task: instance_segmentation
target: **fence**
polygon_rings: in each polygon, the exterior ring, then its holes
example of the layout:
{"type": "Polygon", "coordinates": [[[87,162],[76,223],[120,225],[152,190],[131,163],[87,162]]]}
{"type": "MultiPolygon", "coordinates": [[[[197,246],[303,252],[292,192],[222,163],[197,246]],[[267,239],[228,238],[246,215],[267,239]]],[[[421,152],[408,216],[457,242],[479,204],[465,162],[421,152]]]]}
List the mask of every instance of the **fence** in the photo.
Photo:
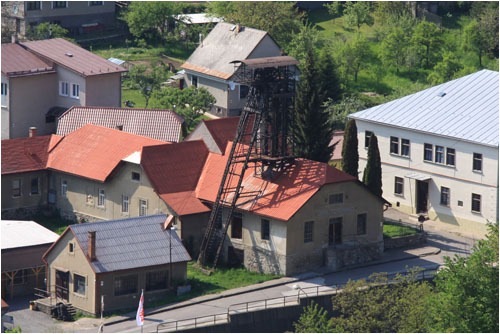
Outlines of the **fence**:
{"type": "Polygon", "coordinates": [[[50,286],[48,291],[44,289],[34,288],[34,295],[39,298],[38,302],[41,302],[41,300],[47,301],[49,306],[51,306],[57,304],[58,300],[65,302],[66,301],[68,301],[57,296],[56,289],[60,289],[63,295],[69,295],[69,291],[68,289],[61,286],[53,285],[51,286],[50,286]]]}
{"type": "MultiPolygon", "coordinates": [[[[179,320],[174,320],[161,323],[157,326],[157,333],[164,332],[172,332],[187,329],[207,326],[230,322],[232,314],[290,306],[300,304],[300,299],[320,296],[329,294],[333,295],[342,291],[340,287],[344,285],[348,282],[343,283],[330,286],[318,286],[303,288],[298,288],[297,295],[293,295],[240,303],[230,305],[225,313],[222,313],[179,320]]],[[[409,276],[416,280],[424,280],[433,278],[440,268],[434,269],[425,269],[418,271],[408,271],[396,273],[384,273],[378,276],[385,279],[385,284],[393,284],[399,282],[401,277],[409,276]]],[[[365,279],[369,282],[373,282],[375,280],[365,279]]]]}

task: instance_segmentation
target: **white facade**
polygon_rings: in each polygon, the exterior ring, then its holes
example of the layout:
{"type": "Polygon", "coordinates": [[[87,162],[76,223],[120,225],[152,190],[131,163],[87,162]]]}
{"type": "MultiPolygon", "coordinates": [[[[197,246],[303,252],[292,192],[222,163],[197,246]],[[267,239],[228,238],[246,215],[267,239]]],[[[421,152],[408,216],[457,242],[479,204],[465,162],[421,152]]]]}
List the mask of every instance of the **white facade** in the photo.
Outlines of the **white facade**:
{"type": "Polygon", "coordinates": [[[355,118],[358,131],[360,178],[367,162],[367,149],[365,145],[366,131],[371,131],[377,136],[382,166],[383,197],[392,203],[393,207],[412,215],[427,214],[429,219],[462,226],[463,230],[487,231],[485,223],[498,221],[498,147],[474,143],[456,138],[448,137],[363,120],[355,118]],[[402,151],[402,139],[409,140],[409,151],[407,157],[402,151]],[[391,153],[391,136],[393,141],[392,151],[396,152],[396,137],[397,139],[397,153],[391,153]],[[424,156],[424,144],[428,144],[427,156],[424,156]],[[477,161],[475,167],[479,170],[474,170],[474,155],[477,161]]]}

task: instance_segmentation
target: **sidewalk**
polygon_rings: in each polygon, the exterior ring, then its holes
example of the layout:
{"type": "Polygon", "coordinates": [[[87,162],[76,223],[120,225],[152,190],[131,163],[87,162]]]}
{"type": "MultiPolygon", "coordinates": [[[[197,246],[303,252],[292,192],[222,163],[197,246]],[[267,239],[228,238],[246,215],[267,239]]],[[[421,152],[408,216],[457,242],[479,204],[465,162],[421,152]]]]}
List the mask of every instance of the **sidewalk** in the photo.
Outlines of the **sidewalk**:
{"type": "MultiPolygon", "coordinates": [[[[145,316],[149,316],[155,314],[173,310],[180,308],[207,302],[218,299],[237,295],[287,284],[294,282],[318,277],[332,273],[328,268],[320,268],[313,272],[308,272],[292,277],[286,277],[257,284],[225,291],[220,293],[202,296],[178,303],[158,307],[145,310],[145,316]]],[[[357,268],[367,267],[390,262],[400,261],[413,258],[438,254],[441,250],[435,247],[425,246],[420,248],[408,249],[396,249],[385,252],[380,260],[374,261],[353,266],[346,267],[334,272],[340,272],[357,268]]],[[[105,325],[111,325],[126,321],[133,320],[136,316],[136,312],[131,312],[124,315],[112,317],[105,321],[105,325]]]]}

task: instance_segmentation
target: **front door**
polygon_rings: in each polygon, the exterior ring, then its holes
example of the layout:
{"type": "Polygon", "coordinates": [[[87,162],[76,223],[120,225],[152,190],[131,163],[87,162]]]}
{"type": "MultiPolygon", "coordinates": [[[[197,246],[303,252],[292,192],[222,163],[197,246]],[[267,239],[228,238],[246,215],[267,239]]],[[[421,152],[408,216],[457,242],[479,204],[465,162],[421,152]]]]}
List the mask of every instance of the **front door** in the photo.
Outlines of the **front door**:
{"type": "Polygon", "coordinates": [[[416,205],[417,213],[427,213],[428,209],[428,182],[424,181],[421,181],[417,180],[417,195],[416,197],[417,201],[416,205]]]}
{"type": "Polygon", "coordinates": [[[56,270],[56,298],[59,298],[68,301],[68,297],[69,293],[68,294],[69,284],[69,272],[67,272],[56,270]]]}
{"type": "Polygon", "coordinates": [[[338,218],[334,218],[330,219],[329,226],[328,237],[329,241],[329,245],[338,244],[342,243],[342,218],[340,217],[338,218]]]}

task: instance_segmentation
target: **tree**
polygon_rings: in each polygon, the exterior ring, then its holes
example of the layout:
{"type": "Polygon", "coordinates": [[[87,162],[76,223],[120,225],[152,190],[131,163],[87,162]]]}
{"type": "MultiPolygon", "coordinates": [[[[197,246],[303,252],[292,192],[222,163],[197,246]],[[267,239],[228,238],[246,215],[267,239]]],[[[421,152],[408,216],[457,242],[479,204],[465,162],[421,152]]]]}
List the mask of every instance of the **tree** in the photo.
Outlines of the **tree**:
{"type": "Polygon", "coordinates": [[[482,67],[482,58],[484,54],[488,51],[489,44],[484,32],[480,28],[479,24],[476,20],[472,20],[464,29],[464,50],[471,50],[477,53],[479,60],[479,66],[482,67]]]}
{"type": "Polygon", "coordinates": [[[376,3],[377,8],[376,9],[377,18],[378,16],[383,24],[391,22],[398,21],[402,18],[412,15],[411,10],[411,2],[395,1],[380,1],[376,3]]]}
{"type": "Polygon", "coordinates": [[[456,78],[458,73],[463,69],[463,66],[459,60],[454,53],[450,52],[445,52],[443,55],[443,59],[434,67],[433,72],[429,74],[428,79],[434,85],[446,82],[456,78]]]}
{"type": "Polygon", "coordinates": [[[132,1],[125,12],[122,17],[126,22],[132,35],[138,38],[142,38],[151,40],[155,39],[166,40],[168,36],[169,25],[176,21],[176,16],[182,13],[182,3],[173,1],[132,1]]]}
{"type": "Polygon", "coordinates": [[[292,2],[250,1],[243,1],[227,4],[222,4],[208,7],[213,10],[216,6],[219,13],[213,13],[223,16],[226,22],[238,23],[245,26],[266,31],[277,43],[281,47],[285,49],[292,39],[294,34],[298,33],[302,24],[300,15],[292,2]]]}
{"type": "Polygon", "coordinates": [[[369,140],[368,155],[367,164],[364,171],[363,178],[363,182],[372,192],[374,194],[378,196],[382,196],[382,176],[381,163],[377,137],[372,133],[369,140]]]}
{"type": "Polygon", "coordinates": [[[347,123],[344,134],[343,146],[342,151],[342,156],[341,169],[345,172],[357,178],[358,178],[358,165],[359,161],[358,146],[357,129],[356,124],[354,119],[350,119],[347,123]]]}
{"type": "Polygon", "coordinates": [[[28,32],[27,37],[30,40],[40,40],[54,38],[66,38],[68,31],[64,28],[56,24],[48,22],[43,22],[45,23],[41,23],[34,27],[32,32],[30,31],[28,32]]]}
{"type": "Polygon", "coordinates": [[[202,87],[198,88],[191,86],[181,90],[177,88],[171,87],[164,88],[156,91],[152,94],[151,104],[153,108],[163,108],[172,109],[183,117],[188,132],[192,131],[204,113],[210,110],[213,106],[216,100],[208,91],[208,90],[202,87]]]}
{"type": "Polygon", "coordinates": [[[354,77],[354,81],[357,82],[358,74],[360,70],[362,65],[365,66],[368,62],[369,58],[373,55],[369,44],[366,38],[359,34],[351,41],[345,43],[341,49],[338,59],[345,75],[347,78],[347,73],[351,73],[354,77]]]}
{"type": "Polygon", "coordinates": [[[295,102],[296,122],[296,126],[294,130],[295,144],[297,156],[304,158],[322,162],[328,162],[334,149],[329,144],[333,135],[333,128],[328,114],[322,106],[321,98],[325,95],[318,83],[318,71],[315,62],[313,50],[309,50],[303,67],[302,68],[300,80],[297,86],[297,93],[295,102]]]}
{"type": "Polygon", "coordinates": [[[437,293],[429,301],[428,305],[430,312],[427,322],[428,332],[470,332],[475,333],[487,332],[498,333],[499,329],[498,315],[499,311],[499,270],[498,266],[499,256],[499,229],[498,222],[488,225],[489,230],[486,240],[480,240],[473,248],[472,254],[468,257],[462,257],[457,255],[453,258],[445,257],[445,267],[439,271],[435,280],[437,293]]]}
{"type": "Polygon", "coordinates": [[[440,32],[437,26],[433,23],[425,21],[421,21],[415,28],[411,40],[413,44],[419,45],[425,48],[425,52],[426,67],[429,68],[431,64],[433,64],[435,59],[439,57],[439,52],[443,43],[440,32]]]}
{"type": "Polygon", "coordinates": [[[296,332],[301,333],[321,333],[332,332],[333,326],[331,319],[328,319],[327,315],[327,311],[317,304],[312,301],[310,305],[304,307],[304,311],[301,315],[298,321],[293,324],[296,332]]]}
{"type": "Polygon", "coordinates": [[[345,7],[343,11],[345,19],[347,24],[351,26],[355,25],[359,31],[361,25],[365,24],[369,26],[372,26],[374,22],[373,16],[371,16],[371,12],[370,3],[367,1],[358,1],[354,2],[346,2],[345,7]]]}
{"type": "Polygon", "coordinates": [[[310,24],[305,24],[300,27],[299,32],[293,36],[290,42],[287,46],[286,50],[289,55],[297,59],[299,63],[303,65],[307,57],[309,50],[313,50],[315,54],[320,47],[320,38],[318,30],[310,24]]]}
{"type": "Polygon", "coordinates": [[[382,41],[382,44],[380,50],[379,57],[383,64],[387,67],[392,66],[396,66],[396,72],[399,73],[399,69],[405,64],[406,57],[406,53],[408,42],[408,37],[401,28],[397,27],[382,41]]]}
{"type": "Polygon", "coordinates": [[[484,42],[487,46],[488,53],[492,56],[498,58],[499,46],[499,19],[498,15],[499,11],[499,3],[495,1],[489,2],[473,2],[471,7],[471,16],[477,21],[480,34],[484,40],[484,42]]]}
{"type": "Polygon", "coordinates": [[[153,65],[149,70],[145,65],[136,65],[130,69],[129,74],[130,79],[134,85],[138,88],[141,94],[145,100],[145,108],[149,107],[148,106],[149,100],[154,92],[161,87],[161,83],[165,81],[168,75],[168,71],[165,66],[161,63],[153,65]]]}
{"type": "Polygon", "coordinates": [[[337,69],[337,65],[329,49],[325,47],[326,48],[322,48],[319,54],[319,60],[318,64],[320,85],[324,91],[324,96],[323,100],[340,101],[342,94],[341,81],[337,69]]]}

